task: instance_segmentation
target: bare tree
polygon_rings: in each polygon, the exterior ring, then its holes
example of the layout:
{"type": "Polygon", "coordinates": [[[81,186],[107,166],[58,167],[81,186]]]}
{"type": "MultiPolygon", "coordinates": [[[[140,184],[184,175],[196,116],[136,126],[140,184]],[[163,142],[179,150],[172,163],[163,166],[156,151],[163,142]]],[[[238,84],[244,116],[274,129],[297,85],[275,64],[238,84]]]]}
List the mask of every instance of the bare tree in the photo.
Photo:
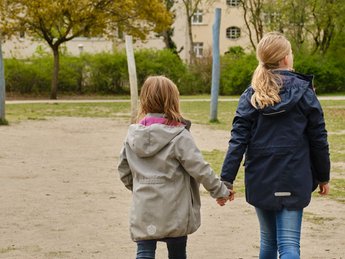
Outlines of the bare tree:
{"type": "Polygon", "coordinates": [[[313,18],[313,29],[309,29],[308,31],[313,37],[315,45],[313,51],[314,53],[318,51],[323,54],[325,54],[330,46],[331,42],[334,37],[335,33],[337,14],[337,12],[339,5],[336,1],[332,0],[325,0],[323,4],[322,3],[322,8],[323,12],[320,12],[321,5],[317,3],[320,1],[313,1],[311,8],[311,14],[313,18]]]}
{"type": "Polygon", "coordinates": [[[193,23],[192,22],[193,17],[196,13],[201,7],[206,8],[207,8],[212,5],[211,4],[215,2],[215,0],[182,0],[182,2],[184,9],[186,17],[186,22],[188,30],[189,45],[189,60],[192,64],[193,63],[195,59],[195,54],[193,48],[194,42],[192,28],[193,23]]]}
{"type": "Polygon", "coordinates": [[[264,0],[240,0],[241,5],[243,9],[243,17],[247,28],[250,41],[253,49],[256,50],[256,46],[263,36],[264,32],[264,23],[263,19],[264,15],[264,0]]]}

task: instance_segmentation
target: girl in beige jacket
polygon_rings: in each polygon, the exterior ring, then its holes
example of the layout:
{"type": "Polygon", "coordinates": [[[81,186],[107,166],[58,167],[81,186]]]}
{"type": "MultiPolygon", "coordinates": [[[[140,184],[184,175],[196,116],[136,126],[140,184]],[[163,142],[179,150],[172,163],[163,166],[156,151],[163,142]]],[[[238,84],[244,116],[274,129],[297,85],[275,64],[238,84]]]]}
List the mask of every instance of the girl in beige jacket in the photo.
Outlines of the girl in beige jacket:
{"type": "Polygon", "coordinates": [[[205,162],[190,133],[185,127],[179,108],[179,93],[175,84],[167,78],[162,76],[154,76],[147,79],[142,87],[140,97],[140,109],[141,121],[137,124],[130,125],[120,156],[118,168],[121,180],[128,189],[132,191],[133,197],[130,218],[130,231],[132,239],[137,242],[137,258],[155,258],[156,241],[163,241],[167,243],[169,258],[181,259],[186,258],[186,249],[187,235],[196,231],[200,225],[200,205],[199,183],[203,185],[210,193],[213,198],[218,198],[218,202],[221,206],[230,197],[230,193],[226,186],[217,178],[209,164],[205,162]]]}

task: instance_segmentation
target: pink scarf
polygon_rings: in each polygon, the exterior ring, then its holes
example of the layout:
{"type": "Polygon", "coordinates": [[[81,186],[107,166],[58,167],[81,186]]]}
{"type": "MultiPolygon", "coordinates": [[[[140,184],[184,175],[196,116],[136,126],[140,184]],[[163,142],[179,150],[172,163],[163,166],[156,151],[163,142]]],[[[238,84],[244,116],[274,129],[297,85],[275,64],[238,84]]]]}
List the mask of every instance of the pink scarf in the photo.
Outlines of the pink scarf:
{"type": "MultiPolygon", "coordinates": [[[[140,124],[145,126],[149,126],[153,124],[167,124],[167,122],[166,118],[162,117],[154,117],[148,116],[150,117],[145,117],[139,122],[140,124]]],[[[179,122],[173,121],[173,122],[168,125],[171,126],[179,126],[183,125],[183,124],[179,122]]]]}

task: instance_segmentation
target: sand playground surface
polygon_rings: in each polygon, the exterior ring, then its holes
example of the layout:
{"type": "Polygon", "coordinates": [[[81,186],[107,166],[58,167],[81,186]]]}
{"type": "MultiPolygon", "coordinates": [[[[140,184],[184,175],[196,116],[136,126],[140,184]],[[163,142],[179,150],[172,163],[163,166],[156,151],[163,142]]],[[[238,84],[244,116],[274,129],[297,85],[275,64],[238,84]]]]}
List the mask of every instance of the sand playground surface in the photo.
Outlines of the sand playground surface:
{"type": "MultiPolygon", "coordinates": [[[[131,194],[120,182],[116,168],[118,155],[127,131],[128,123],[109,119],[81,118],[70,118],[64,117],[38,121],[25,121],[0,128],[0,258],[16,258],[20,259],[43,258],[73,258],[130,259],[135,257],[136,244],[131,241],[128,228],[128,217],[131,194]]],[[[236,197],[235,201],[220,208],[213,199],[202,190],[202,224],[197,232],[188,237],[188,259],[242,259],[258,258],[259,244],[259,228],[254,209],[246,203],[243,197],[236,197]]],[[[305,210],[303,225],[301,247],[301,259],[345,259],[345,204],[326,198],[316,197],[305,210]]],[[[228,131],[212,130],[205,126],[193,125],[191,131],[200,149],[210,151],[214,149],[226,150],[229,135],[228,131]]],[[[161,259],[167,258],[165,243],[159,243],[156,258],[161,259]]]]}

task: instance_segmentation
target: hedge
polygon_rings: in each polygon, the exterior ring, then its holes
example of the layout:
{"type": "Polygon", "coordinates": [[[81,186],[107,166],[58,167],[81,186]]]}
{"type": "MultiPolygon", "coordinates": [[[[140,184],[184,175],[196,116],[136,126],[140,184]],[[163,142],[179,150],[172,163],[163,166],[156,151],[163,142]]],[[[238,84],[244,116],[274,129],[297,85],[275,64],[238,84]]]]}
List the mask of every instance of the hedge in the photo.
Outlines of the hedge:
{"type": "MultiPolygon", "coordinates": [[[[93,93],[102,94],[129,94],[129,83],[126,56],[124,51],[114,51],[113,53],[85,54],[79,57],[62,55],[60,59],[59,86],[59,92],[75,94],[93,93]]],[[[161,50],[143,49],[135,52],[139,90],[146,77],[150,75],[164,75],[172,79],[178,86],[181,94],[204,94],[210,93],[212,69],[212,57],[208,55],[187,66],[177,55],[168,50],[161,50]]],[[[5,59],[5,69],[6,91],[21,94],[45,94],[50,92],[53,60],[51,56],[42,55],[32,57],[25,60],[13,59],[5,59]]],[[[333,55],[324,56],[318,55],[301,55],[295,57],[295,68],[298,72],[315,75],[315,85],[318,93],[345,92],[345,56],[333,55]]],[[[220,95],[240,95],[250,83],[253,71],[257,65],[255,54],[242,51],[240,47],[230,48],[228,53],[221,57],[221,64],[220,95]]]]}

